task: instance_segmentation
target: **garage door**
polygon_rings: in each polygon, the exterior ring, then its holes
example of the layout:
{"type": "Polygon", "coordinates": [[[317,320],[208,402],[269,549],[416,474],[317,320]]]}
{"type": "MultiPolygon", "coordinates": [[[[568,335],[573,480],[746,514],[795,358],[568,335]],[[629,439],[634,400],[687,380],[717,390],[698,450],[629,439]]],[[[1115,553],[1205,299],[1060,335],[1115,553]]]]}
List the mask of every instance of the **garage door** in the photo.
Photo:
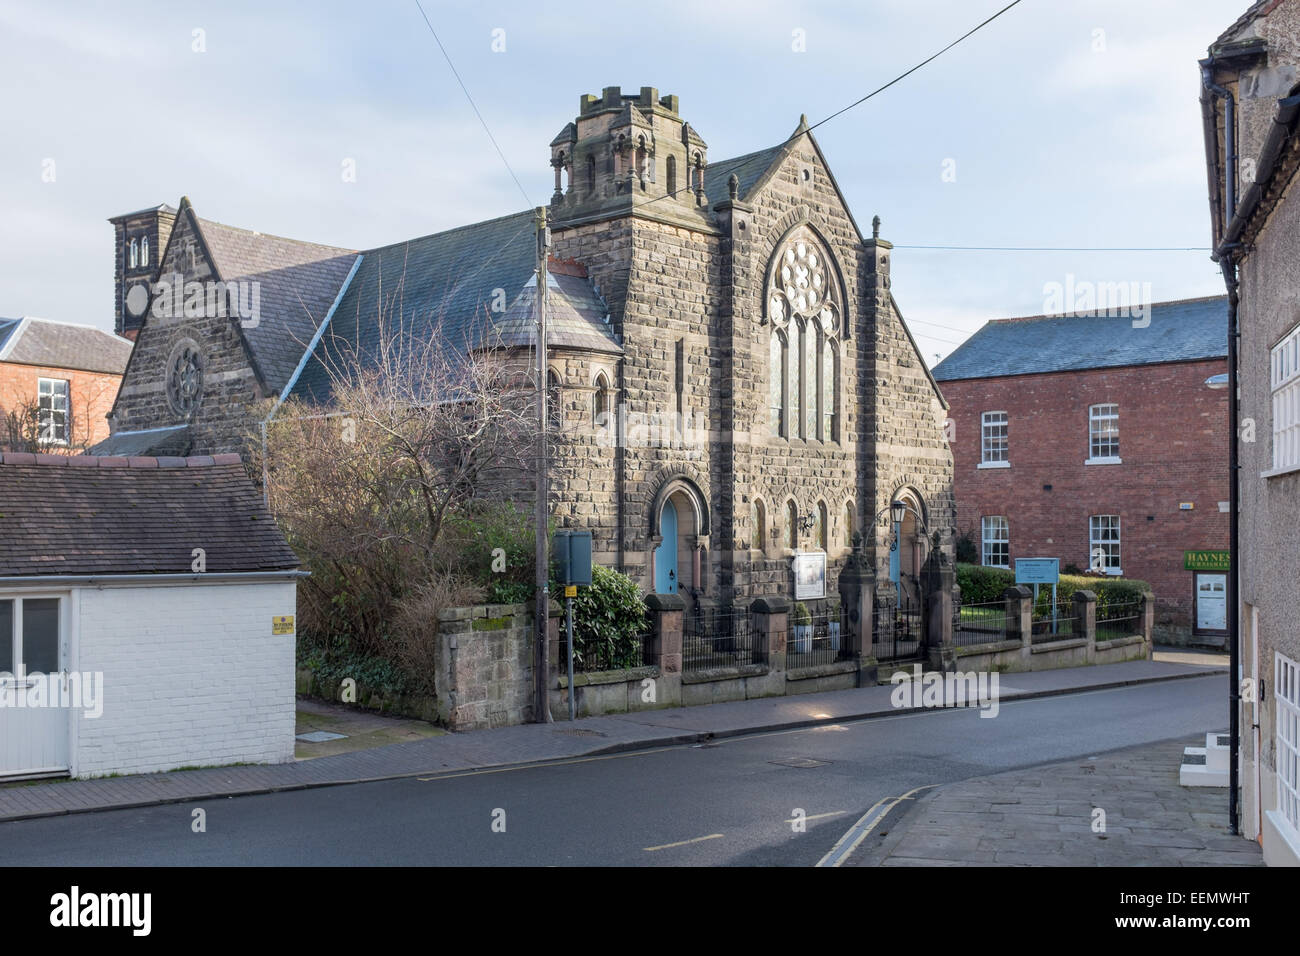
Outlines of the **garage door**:
{"type": "Polygon", "coordinates": [[[66,772],[69,768],[69,723],[71,711],[67,704],[67,666],[68,654],[65,619],[67,601],[64,596],[47,595],[0,597],[0,776],[20,776],[66,772]]]}

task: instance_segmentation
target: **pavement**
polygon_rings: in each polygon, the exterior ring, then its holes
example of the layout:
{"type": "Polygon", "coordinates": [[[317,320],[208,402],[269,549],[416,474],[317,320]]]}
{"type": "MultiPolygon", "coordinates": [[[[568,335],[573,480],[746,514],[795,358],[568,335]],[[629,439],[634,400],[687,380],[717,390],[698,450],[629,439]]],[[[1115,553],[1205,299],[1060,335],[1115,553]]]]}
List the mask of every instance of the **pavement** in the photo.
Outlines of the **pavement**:
{"type": "Polygon", "coordinates": [[[1227,832],[1227,789],[1179,786],[1178,773],[1184,745],[1204,745],[1204,734],[1183,740],[1142,745],[1102,755],[956,782],[898,803],[893,819],[883,818],[878,833],[862,842],[846,866],[1263,866],[1259,844],[1227,832]]]}
{"type": "MultiPolygon", "coordinates": [[[[890,684],[849,690],[631,713],[440,735],[424,739],[281,764],[221,767],[83,780],[35,781],[0,786],[0,821],[147,806],[201,799],[286,791],[496,767],[523,765],[710,740],[766,731],[783,730],[898,715],[922,708],[894,706],[890,684]]],[[[1000,676],[999,697],[1002,702],[1197,677],[1225,671],[1221,667],[1151,660],[1000,676]]]]}

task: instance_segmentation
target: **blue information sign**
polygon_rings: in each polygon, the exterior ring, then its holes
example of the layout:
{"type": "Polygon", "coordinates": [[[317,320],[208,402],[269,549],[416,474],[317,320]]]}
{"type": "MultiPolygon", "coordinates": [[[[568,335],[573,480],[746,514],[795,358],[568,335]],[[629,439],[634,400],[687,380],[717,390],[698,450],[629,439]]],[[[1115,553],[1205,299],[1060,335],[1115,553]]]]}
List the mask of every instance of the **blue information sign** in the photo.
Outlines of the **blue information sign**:
{"type": "Polygon", "coordinates": [[[1017,584],[1048,584],[1057,585],[1059,578],[1059,558],[1017,558],[1015,562],[1015,580],[1017,584]]]}

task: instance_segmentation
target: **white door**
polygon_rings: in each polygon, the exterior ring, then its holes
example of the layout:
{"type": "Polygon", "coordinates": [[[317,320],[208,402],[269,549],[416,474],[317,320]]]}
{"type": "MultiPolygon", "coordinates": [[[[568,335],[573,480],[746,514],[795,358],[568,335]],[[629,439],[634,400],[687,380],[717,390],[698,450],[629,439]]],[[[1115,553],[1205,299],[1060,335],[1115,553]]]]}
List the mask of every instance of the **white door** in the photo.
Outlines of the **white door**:
{"type": "Polygon", "coordinates": [[[1201,630],[1226,630],[1227,625],[1226,612],[1226,574],[1196,574],[1196,627],[1201,630]]]}
{"type": "Polygon", "coordinates": [[[0,597],[0,777],[66,772],[69,768],[69,722],[71,714],[68,701],[66,598],[55,595],[0,597]]]}

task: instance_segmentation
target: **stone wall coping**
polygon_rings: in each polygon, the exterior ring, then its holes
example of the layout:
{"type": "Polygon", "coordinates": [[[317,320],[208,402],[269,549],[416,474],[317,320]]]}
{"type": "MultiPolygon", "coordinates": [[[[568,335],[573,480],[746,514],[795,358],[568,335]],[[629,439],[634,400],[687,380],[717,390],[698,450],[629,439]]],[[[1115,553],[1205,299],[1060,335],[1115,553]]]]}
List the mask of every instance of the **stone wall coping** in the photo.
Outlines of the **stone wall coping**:
{"type": "Polygon", "coordinates": [[[769,614],[788,614],[791,608],[791,603],[789,599],[782,596],[763,596],[752,600],[750,607],[751,611],[769,614]]]}
{"type": "MultiPolygon", "coordinates": [[[[660,669],[658,665],[650,665],[641,667],[616,670],[574,673],[574,687],[605,685],[623,682],[639,682],[647,678],[656,678],[660,676],[660,669]]],[[[568,687],[567,673],[560,673],[558,686],[563,689],[568,687]]]]}
{"type": "Polygon", "coordinates": [[[682,673],[681,680],[683,684],[696,684],[730,680],[744,677],[757,676],[763,676],[771,672],[767,664],[750,664],[730,667],[721,667],[682,673]]]}
{"type": "Polygon", "coordinates": [[[678,611],[685,610],[685,601],[680,595],[672,594],[662,594],[652,593],[645,596],[645,604],[651,611],[678,611]]]}
{"type": "Polygon", "coordinates": [[[786,672],[787,680],[798,680],[811,679],[845,673],[853,673],[859,671],[859,665],[857,661],[839,661],[825,664],[796,668],[789,668],[786,672]]]}
{"type": "Polygon", "coordinates": [[[1037,654],[1088,646],[1089,642],[1086,638],[1074,638],[1064,640],[1031,645],[1031,653],[1037,654]]]}

